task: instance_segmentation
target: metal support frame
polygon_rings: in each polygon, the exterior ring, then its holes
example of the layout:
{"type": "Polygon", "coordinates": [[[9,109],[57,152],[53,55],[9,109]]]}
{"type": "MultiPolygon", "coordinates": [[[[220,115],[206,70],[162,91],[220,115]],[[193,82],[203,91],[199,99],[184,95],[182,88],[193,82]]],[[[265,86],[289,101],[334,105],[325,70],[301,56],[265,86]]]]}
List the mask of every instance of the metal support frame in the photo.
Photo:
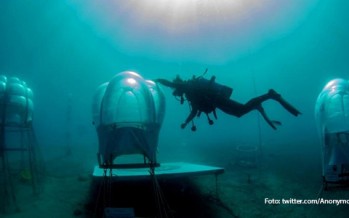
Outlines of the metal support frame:
{"type": "Polygon", "coordinates": [[[34,194],[39,194],[39,180],[37,156],[35,149],[37,145],[36,137],[31,123],[25,126],[8,126],[2,122],[0,128],[1,132],[0,137],[0,157],[1,161],[0,174],[0,187],[2,197],[0,199],[0,212],[6,213],[11,206],[17,211],[21,210],[17,201],[16,190],[15,184],[16,185],[15,179],[13,175],[14,167],[9,154],[13,154],[19,152],[20,161],[19,166],[16,170],[20,170],[20,172],[26,172],[28,177],[27,179],[31,184],[34,194]],[[14,147],[10,146],[7,137],[9,134],[13,134],[18,135],[19,143],[19,147],[14,147]]]}

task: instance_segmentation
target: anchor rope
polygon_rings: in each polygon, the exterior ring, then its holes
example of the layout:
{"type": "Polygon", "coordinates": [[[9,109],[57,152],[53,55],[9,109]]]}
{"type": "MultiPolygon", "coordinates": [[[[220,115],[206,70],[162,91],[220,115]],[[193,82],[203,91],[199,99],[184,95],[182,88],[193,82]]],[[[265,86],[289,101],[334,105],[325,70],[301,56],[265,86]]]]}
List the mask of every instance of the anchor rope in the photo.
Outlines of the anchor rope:
{"type": "Polygon", "coordinates": [[[156,202],[158,211],[159,218],[166,218],[173,217],[171,213],[168,213],[168,211],[172,211],[171,210],[168,203],[167,202],[164,194],[157,179],[155,174],[155,170],[154,166],[152,166],[149,172],[151,176],[153,184],[153,188],[155,193],[156,202]]]}

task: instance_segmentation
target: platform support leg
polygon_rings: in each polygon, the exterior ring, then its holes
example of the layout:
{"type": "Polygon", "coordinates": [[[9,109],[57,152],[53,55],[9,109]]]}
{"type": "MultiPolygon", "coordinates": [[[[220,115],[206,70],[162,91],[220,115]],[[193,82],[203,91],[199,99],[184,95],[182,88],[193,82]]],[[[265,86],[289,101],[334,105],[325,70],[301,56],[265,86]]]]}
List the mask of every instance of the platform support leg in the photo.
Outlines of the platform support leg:
{"type": "Polygon", "coordinates": [[[216,198],[219,199],[219,195],[218,184],[218,174],[215,174],[215,184],[216,198]]]}

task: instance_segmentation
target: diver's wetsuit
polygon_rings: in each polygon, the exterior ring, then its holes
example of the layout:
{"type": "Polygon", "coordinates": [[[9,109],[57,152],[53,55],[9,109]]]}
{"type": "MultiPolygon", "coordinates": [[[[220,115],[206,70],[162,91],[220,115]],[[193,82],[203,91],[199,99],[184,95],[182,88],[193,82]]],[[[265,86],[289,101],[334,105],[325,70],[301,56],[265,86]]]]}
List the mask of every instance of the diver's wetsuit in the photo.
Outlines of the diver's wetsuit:
{"type": "Polygon", "coordinates": [[[264,109],[261,104],[265,101],[271,99],[278,101],[282,106],[292,114],[297,117],[300,113],[298,110],[281,98],[281,95],[277,93],[272,89],[270,89],[268,93],[251,99],[247,103],[243,104],[240,103],[230,99],[229,100],[217,101],[216,103],[218,108],[224,112],[231,115],[235,116],[240,117],[253,110],[258,110],[261,114],[267,123],[274,129],[276,129],[276,125],[281,125],[281,122],[272,120],[269,119],[264,110],[264,109]]]}
{"type": "MultiPolygon", "coordinates": [[[[191,112],[184,123],[180,126],[183,128],[202,112],[207,114],[213,112],[215,117],[216,117],[215,109],[218,108],[228,114],[235,116],[240,117],[253,110],[258,110],[269,125],[274,129],[276,129],[276,125],[280,125],[280,121],[273,121],[268,118],[261,104],[267,100],[272,99],[280,103],[288,111],[295,116],[299,116],[300,112],[282,98],[280,94],[271,89],[268,93],[251,99],[247,103],[243,104],[240,103],[231,99],[232,89],[226,86],[215,83],[215,77],[213,77],[209,80],[200,77],[185,81],[176,81],[172,82],[163,79],[159,79],[156,81],[164,85],[175,89],[173,94],[182,98],[185,96],[191,106],[191,112]]],[[[210,124],[214,123],[208,117],[210,124]]]]}

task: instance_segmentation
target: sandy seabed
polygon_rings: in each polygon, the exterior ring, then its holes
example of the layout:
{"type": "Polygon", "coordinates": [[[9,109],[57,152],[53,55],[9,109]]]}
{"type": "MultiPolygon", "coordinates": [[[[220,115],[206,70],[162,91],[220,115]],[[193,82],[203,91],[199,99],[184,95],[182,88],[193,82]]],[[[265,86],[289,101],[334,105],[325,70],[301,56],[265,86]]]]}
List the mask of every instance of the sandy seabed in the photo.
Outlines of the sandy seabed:
{"type": "MultiPolygon", "coordinates": [[[[206,153],[201,149],[200,156],[193,156],[185,151],[174,153],[175,151],[169,153],[173,157],[177,157],[182,161],[225,167],[225,173],[218,176],[216,181],[215,175],[198,176],[191,178],[181,178],[159,181],[159,185],[165,203],[160,205],[166,208],[169,217],[215,217],[219,218],[234,217],[334,217],[347,217],[349,212],[349,205],[343,204],[339,205],[293,204],[277,204],[277,200],[304,200],[321,198],[326,200],[339,199],[349,199],[349,188],[335,188],[325,191],[321,191],[322,184],[320,159],[312,161],[295,152],[265,151],[255,165],[243,164],[235,151],[227,152],[222,152],[215,150],[206,153]]],[[[44,153],[49,155],[44,158],[45,172],[41,172],[42,182],[38,194],[34,194],[30,182],[21,180],[15,173],[12,174],[18,209],[12,200],[0,216],[5,218],[44,217],[60,218],[65,217],[102,217],[102,208],[108,204],[113,207],[133,207],[136,217],[156,217],[158,213],[155,202],[154,187],[151,181],[126,183],[122,182],[114,182],[108,191],[103,185],[103,181],[92,178],[93,167],[96,163],[95,149],[92,145],[90,150],[85,148],[84,152],[79,152],[79,147],[74,148],[71,155],[66,155],[57,148],[42,149],[44,153]]],[[[163,159],[170,159],[164,155],[163,159]]]]}

